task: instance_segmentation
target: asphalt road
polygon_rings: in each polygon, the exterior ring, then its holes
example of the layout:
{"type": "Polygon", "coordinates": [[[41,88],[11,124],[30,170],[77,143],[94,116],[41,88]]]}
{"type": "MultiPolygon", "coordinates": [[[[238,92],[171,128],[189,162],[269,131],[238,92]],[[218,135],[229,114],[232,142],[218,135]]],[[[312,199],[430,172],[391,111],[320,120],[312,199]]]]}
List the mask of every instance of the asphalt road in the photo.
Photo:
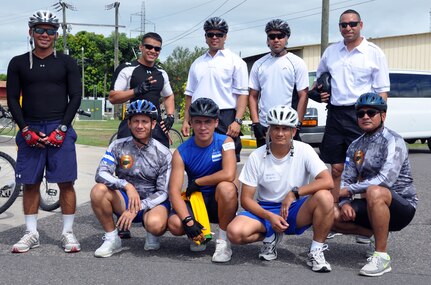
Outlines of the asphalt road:
{"type": "MultiPolygon", "coordinates": [[[[211,241],[204,253],[191,253],[188,248],[188,242],[185,237],[174,237],[167,233],[161,239],[162,248],[155,252],[144,251],[145,231],[137,224],[132,229],[133,239],[123,240],[123,251],[109,258],[99,259],[93,257],[94,250],[102,243],[103,232],[94,215],[88,202],[89,191],[94,182],[94,172],[104,149],[78,145],[79,179],[76,184],[78,196],[78,208],[74,230],[82,245],[82,252],[68,255],[61,250],[59,240],[62,226],[61,215],[58,211],[51,213],[40,213],[39,226],[41,246],[24,254],[10,254],[11,246],[21,237],[24,231],[23,220],[20,197],[8,211],[0,215],[0,284],[130,284],[134,283],[149,284],[341,284],[430,284],[431,270],[431,211],[430,207],[431,195],[431,171],[429,165],[431,161],[431,152],[425,149],[411,151],[410,156],[415,182],[420,200],[415,218],[409,226],[400,232],[390,233],[388,250],[392,260],[392,272],[376,278],[358,276],[359,269],[366,263],[365,253],[367,246],[354,243],[354,236],[343,236],[327,241],[329,249],[324,255],[334,270],[330,273],[314,273],[306,265],[306,257],[311,241],[311,230],[300,236],[285,236],[279,247],[277,260],[268,262],[258,260],[259,243],[241,246],[233,246],[233,256],[231,261],[225,264],[215,264],[210,261],[216,244],[211,241]]],[[[14,146],[1,146],[1,150],[14,156],[14,146]]],[[[242,164],[246,160],[249,150],[245,150],[242,156],[242,164]]]]}

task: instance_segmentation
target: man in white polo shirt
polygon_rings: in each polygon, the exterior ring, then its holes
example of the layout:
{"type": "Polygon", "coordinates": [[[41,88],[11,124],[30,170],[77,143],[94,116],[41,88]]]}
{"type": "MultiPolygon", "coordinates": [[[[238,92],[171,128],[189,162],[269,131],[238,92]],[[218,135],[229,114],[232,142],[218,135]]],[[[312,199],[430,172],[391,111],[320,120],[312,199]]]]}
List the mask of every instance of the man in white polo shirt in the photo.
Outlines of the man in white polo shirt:
{"type": "Polygon", "coordinates": [[[226,134],[234,139],[235,145],[237,162],[240,158],[239,155],[242,147],[241,146],[240,135],[242,120],[248,101],[248,72],[246,63],[238,56],[229,50],[223,47],[227,38],[228,26],[225,20],[218,17],[214,17],[207,20],[204,24],[205,37],[209,50],[203,55],[195,60],[190,68],[185,92],[186,100],[183,125],[182,126],[182,133],[185,137],[190,135],[190,128],[188,111],[191,103],[197,99],[204,97],[212,99],[220,108],[220,113],[218,126],[216,132],[226,134]]]}
{"type": "Polygon", "coordinates": [[[339,27],[343,40],[328,47],[323,54],[317,70],[317,78],[324,72],[328,72],[332,75],[331,84],[331,94],[321,93],[322,102],[328,103],[328,112],[324,137],[320,148],[321,158],[326,163],[331,164],[331,172],[334,182],[334,188],[332,192],[334,198],[334,202],[338,202],[341,178],[347,149],[351,142],[360,136],[364,132],[358,127],[354,104],[361,94],[372,92],[377,93],[386,100],[390,85],[387,60],[381,49],[361,36],[361,30],[363,26],[360,15],[357,11],[348,9],[342,13],[339,20],[339,27]]]}
{"type": "MultiPolygon", "coordinates": [[[[264,29],[267,34],[267,44],[271,52],[261,58],[254,63],[250,73],[249,88],[249,106],[253,129],[258,147],[265,144],[265,136],[267,131],[268,125],[266,118],[268,110],[277,105],[284,105],[291,106],[296,109],[299,117],[298,128],[299,129],[305,113],[307,105],[307,94],[309,83],[307,67],[303,59],[286,50],[286,46],[291,33],[288,23],[279,19],[269,21],[264,29]],[[294,107],[292,104],[293,98],[293,92],[296,87],[298,97],[294,107]]],[[[295,139],[299,139],[299,133],[297,130],[295,139]]]]}

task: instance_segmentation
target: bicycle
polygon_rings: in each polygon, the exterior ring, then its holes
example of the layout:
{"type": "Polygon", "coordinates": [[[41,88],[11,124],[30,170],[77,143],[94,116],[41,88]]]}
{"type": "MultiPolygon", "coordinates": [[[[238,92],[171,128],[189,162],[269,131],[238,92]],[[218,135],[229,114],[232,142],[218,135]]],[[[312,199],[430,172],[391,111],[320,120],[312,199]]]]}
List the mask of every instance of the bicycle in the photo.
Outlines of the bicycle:
{"type": "Polygon", "coordinates": [[[10,112],[0,105],[0,142],[3,143],[10,141],[15,135],[16,133],[16,124],[10,112]]]}
{"type": "MultiPolygon", "coordinates": [[[[168,135],[170,148],[176,148],[185,141],[184,140],[184,139],[179,131],[175,129],[171,128],[168,132],[168,135]]],[[[117,139],[118,132],[115,132],[111,137],[109,141],[109,145],[110,144],[115,140],[117,139]]]]}
{"type": "Polygon", "coordinates": [[[0,151],[0,214],[7,210],[14,202],[19,195],[22,188],[22,184],[16,184],[15,179],[15,167],[16,163],[14,159],[7,154],[0,151]]]}

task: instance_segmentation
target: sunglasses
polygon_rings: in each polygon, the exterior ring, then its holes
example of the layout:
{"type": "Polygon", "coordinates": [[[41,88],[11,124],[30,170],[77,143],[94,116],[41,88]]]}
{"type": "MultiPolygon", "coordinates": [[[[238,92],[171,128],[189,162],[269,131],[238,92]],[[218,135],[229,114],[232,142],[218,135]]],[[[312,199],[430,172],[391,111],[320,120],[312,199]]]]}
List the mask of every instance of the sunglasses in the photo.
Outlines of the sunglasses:
{"type": "Polygon", "coordinates": [[[144,44],[142,45],[146,48],[144,49],[150,50],[154,49],[156,52],[160,52],[162,48],[159,46],[155,46],[148,44],[144,44]]]}
{"type": "Polygon", "coordinates": [[[340,21],[339,26],[343,28],[347,28],[347,26],[353,27],[352,28],[357,26],[360,22],[361,21],[352,21],[350,22],[341,22],[340,21]]]}
{"type": "Polygon", "coordinates": [[[221,38],[224,37],[225,34],[223,33],[215,33],[209,32],[205,34],[207,38],[213,38],[215,35],[217,38],[221,38]]]}
{"type": "Polygon", "coordinates": [[[51,29],[47,28],[49,29],[43,28],[35,28],[32,30],[36,33],[41,35],[45,33],[46,31],[47,35],[52,36],[56,34],[57,33],[57,29],[51,29]]]}
{"type": "Polygon", "coordinates": [[[358,118],[363,118],[366,113],[369,118],[373,118],[377,113],[380,113],[380,111],[372,109],[368,109],[370,110],[361,110],[356,112],[357,119],[358,118]]]}
{"type": "Polygon", "coordinates": [[[280,39],[284,39],[286,36],[286,34],[282,33],[278,33],[276,34],[268,34],[267,37],[271,40],[280,39]]]}

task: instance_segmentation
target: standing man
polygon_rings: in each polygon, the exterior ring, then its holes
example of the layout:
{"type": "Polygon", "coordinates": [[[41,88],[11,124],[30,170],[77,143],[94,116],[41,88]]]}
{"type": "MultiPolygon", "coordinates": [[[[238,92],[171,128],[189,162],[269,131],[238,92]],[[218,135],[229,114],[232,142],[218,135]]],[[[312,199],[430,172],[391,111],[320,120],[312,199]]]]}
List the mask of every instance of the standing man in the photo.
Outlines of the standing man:
{"type": "Polygon", "coordinates": [[[95,214],[105,231],[104,242],[93,254],[97,257],[108,257],[117,252],[121,251],[121,242],[117,228],[121,230],[129,230],[133,223],[142,223],[147,232],[144,250],[156,250],[160,248],[158,237],[166,231],[170,204],[168,198],[168,183],[171,170],[171,164],[172,156],[170,150],[151,137],[151,131],[155,128],[158,115],[156,107],[150,102],[145,100],[136,100],[129,105],[127,111],[127,120],[132,136],[115,140],[109,147],[100,163],[96,175],[96,184],[92,189],[90,194],[92,207],[95,214]],[[113,218],[113,212],[119,217],[115,225],[113,218]]]}
{"type": "Polygon", "coordinates": [[[261,58],[254,63],[250,73],[249,94],[249,102],[250,114],[253,125],[252,124],[258,148],[265,144],[265,138],[268,125],[266,118],[267,113],[269,109],[277,105],[283,105],[292,106],[293,93],[296,87],[298,98],[297,107],[293,106],[297,109],[299,120],[295,139],[299,139],[299,132],[302,121],[306,111],[307,103],[307,95],[309,83],[308,74],[308,70],[303,59],[287,51],[286,46],[291,33],[288,23],[278,18],[267,23],[265,30],[267,37],[267,44],[271,52],[261,58]]]}
{"type": "Polygon", "coordinates": [[[248,72],[246,63],[238,56],[229,50],[224,48],[225,42],[227,38],[228,26],[225,20],[218,17],[214,17],[207,20],[204,24],[205,37],[209,50],[203,55],[195,60],[190,68],[185,93],[186,97],[184,117],[182,128],[182,133],[185,137],[190,135],[190,129],[188,111],[190,104],[199,98],[208,97],[212,99],[220,108],[220,116],[216,132],[227,135],[234,139],[237,161],[240,162],[240,152],[242,148],[240,137],[242,120],[247,105],[248,97],[248,92],[247,88],[248,80],[248,72]]]}
{"type": "Polygon", "coordinates": [[[30,52],[14,57],[9,64],[7,76],[7,96],[9,109],[20,129],[16,139],[18,150],[16,169],[16,182],[24,184],[23,203],[26,227],[26,233],[12,248],[13,253],[22,253],[39,246],[39,234],[37,230],[37,216],[40,198],[40,184],[45,172],[48,181],[52,183],[58,183],[60,191],[60,204],[63,216],[63,229],[61,239],[61,244],[65,252],[79,252],[81,247],[74,234],[72,229],[76,207],[76,197],[73,184],[77,177],[77,166],[75,144],[77,136],[71,124],[81,101],[81,77],[76,61],[67,55],[56,53],[55,44],[58,35],[57,31],[59,27],[58,19],[51,11],[41,10],[34,13],[28,22],[29,26],[30,43],[33,48],[30,52]],[[19,103],[22,94],[22,107],[19,103]]]}
{"type": "Polygon", "coordinates": [[[323,253],[328,247],[324,242],[333,222],[333,200],[329,190],[333,185],[332,179],[325,165],[319,158],[316,152],[307,144],[294,140],[298,118],[296,111],[289,106],[279,105],[268,110],[267,119],[269,127],[268,134],[271,141],[265,146],[260,147],[251,154],[241,173],[239,178],[242,183],[241,204],[245,211],[241,212],[228,226],[228,237],[234,244],[245,244],[263,240],[263,245],[258,257],[263,260],[273,260],[277,258],[277,244],[281,242],[283,234],[294,235],[299,235],[313,225],[313,239],[308,257],[308,265],[316,272],[331,272],[331,266],[326,261],[323,253]],[[309,182],[310,177],[315,179],[309,182]]]}
{"type": "Polygon", "coordinates": [[[324,72],[329,72],[332,77],[331,82],[331,95],[325,92],[321,93],[322,102],[328,103],[328,112],[324,136],[320,149],[322,161],[331,165],[331,172],[334,182],[334,188],[332,192],[335,202],[338,201],[340,186],[340,182],[346,151],[351,142],[363,134],[357,124],[354,104],[362,93],[375,92],[382,96],[386,101],[390,85],[388,67],[386,58],[381,49],[361,36],[361,31],[363,23],[358,12],[349,9],[342,13],[339,20],[339,28],[344,40],[330,46],[325,50],[317,70],[317,79],[324,72]]]}
{"type": "MultiPolygon", "coordinates": [[[[162,69],[155,65],[162,48],[162,39],[160,35],[156,33],[151,32],[145,34],[139,47],[142,56],[137,60],[121,64],[115,71],[111,84],[111,90],[109,93],[109,101],[114,104],[121,104],[128,101],[132,102],[140,99],[144,99],[153,103],[157,108],[159,116],[157,120],[158,123],[152,133],[153,137],[169,148],[169,140],[166,134],[172,126],[174,122],[174,115],[175,107],[174,96],[167,73],[162,69]],[[166,112],[166,117],[162,120],[159,100],[162,96],[166,112]]],[[[131,135],[127,120],[123,120],[120,124],[117,138],[123,138],[131,135]]]]}
{"type": "Polygon", "coordinates": [[[357,122],[364,134],[350,144],[347,153],[344,170],[342,175],[339,208],[335,207],[335,219],[334,230],[348,234],[355,234],[369,237],[374,236],[371,239],[368,262],[360,271],[360,275],[371,276],[379,276],[391,271],[391,259],[387,252],[387,242],[389,231],[399,231],[408,225],[414,217],[418,200],[411,172],[411,168],[408,157],[408,150],[402,136],[383,126],[386,117],[387,105],[383,98],[375,93],[366,93],[360,96],[356,104],[356,110],[357,122]],[[363,199],[352,199],[355,194],[363,194],[363,199]]]}
{"type": "Polygon", "coordinates": [[[175,213],[169,219],[168,223],[169,231],[174,235],[178,236],[186,234],[192,240],[198,240],[202,243],[198,246],[192,241],[190,247],[190,251],[202,251],[206,249],[205,239],[202,230],[202,226],[195,220],[190,204],[186,204],[181,195],[185,172],[187,173],[188,183],[186,195],[190,196],[194,191],[201,191],[207,209],[209,222],[219,224],[215,253],[212,258],[212,262],[227,262],[231,259],[232,251],[226,233],[227,226],[234,219],[238,205],[238,195],[237,191],[235,146],[231,137],[214,132],[221,116],[218,106],[210,98],[199,98],[190,105],[188,111],[190,120],[189,124],[193,129],[193,136],[178,147],[173,156],[172,171],[169,186],[169,196],[175,213]]]}

